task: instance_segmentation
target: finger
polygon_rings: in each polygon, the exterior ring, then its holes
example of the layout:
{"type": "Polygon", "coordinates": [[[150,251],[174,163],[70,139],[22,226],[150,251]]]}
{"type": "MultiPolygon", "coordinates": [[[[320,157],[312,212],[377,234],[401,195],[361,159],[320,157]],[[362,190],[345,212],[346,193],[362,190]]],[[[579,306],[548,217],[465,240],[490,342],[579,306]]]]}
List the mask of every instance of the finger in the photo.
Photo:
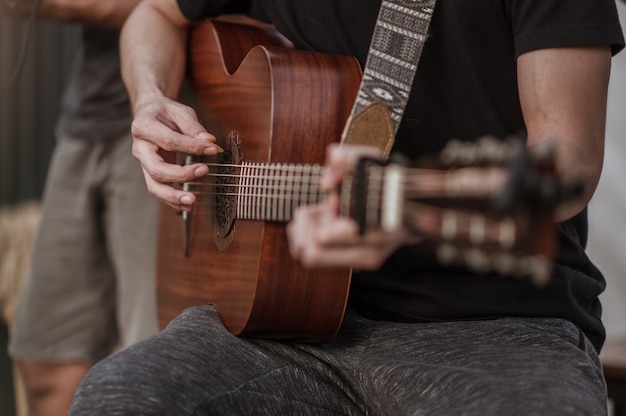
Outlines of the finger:
{"type": "Polygon", "coordinates": [[[358,246],[336,247],[328,248],[317,246],[307,246],[300,253],[299,259],[304,266],[311,267],[347,267],[365,270],[375,270],[381,267],[384,262],[389,256],[393,250],[387,247],[371,246],[358,246]]]}
{"type": "Polygon", "coordinates": [[[324,206],[300,207],[296,212],[292,221],[288,224],[287,231],[289,239],[291,255],[309,267],[353,267],[368,270],[376,269],[402,244],[411,240],[405,232],[391,233],[380,230],[373,231],[361,236],[356,231],[356,226],[353,221],[343,218],[337,218],[333,221],[328,220],[328,212],[324,206]]]}
{"type": "Polygon", "coordinates": [[[310,243],[309,240],[313,230],[312,230],[318,222],[318,220],[322,207],[313,205],[314,206],[304,206],[300,207],[295,211],[291,221],[287,225],[286,229],[287,233],[290,252],[294,258],[299,259],[300,255],[304,249],[305,246],[310,243]]]}
{"type": "Polygon", "coordinates": [[[175,126],[172,126],[172,130],[193,138],[197,138],[214,142],[216,138],[207,131],[203,125],[199,121],[196,111],[190,107],[176,102],[172,112],[175,121],[175,126]]]}
{"type": "Polygon", "coordinates": [[[151,178],[158,182],[165,183],[180,183],[189,182],[207,175],[209,170],[207,165],[201,163],[197,163],[183,166],[165,161],[159,152],[159,148],[153,144],[143,140],[134,140],[132,148],[133,156],[139,160],[143,169],[148,173],[151,178]]]}
{"type": "Polygon", "coordinates": [[[169,122],[160,122],[156,123],[143,117],[139,118],[135,118],[131,127],[133,138],[145,140],[150,142],[167,151],[199,155],[216,155],[221,149],[214,144],[216,138],[212,135],[205,131],[198,132],[191,136],[180,132],[177,127],[172,128],[169,122]]]}
{"type": "Polygon", "coordinates": [[[193,193],[172,187],[172,183],[178,183],[189,182],[199,177],[205,176],[208,172],[208,167],[203,164],[196,164],[184,166],[180,166],[176,164],[167,163],[158,152],[158,147],[151,143],[140,140],[133,141],[133,154],[139,160],[142,167],[147,188],[149,193],[155,197],[178,210],[187,211],[191,210],[196,198],[193,193]]]}
{"type": "Polygon", "coordinates": [[[144,176],[148,192],[153,196],[175,209],[177,211],[191,211],[192,207],[196,200],[196,196],[192,193],[179,190],[167,184],[162,183],[155,181],[144,169],[144,176]]]}
{"type": "Polygon", "coordinates": [[[333,189],[342,182],[344,177],[353,170],[358,160],[365,157],[374,158],[382,158],[381,152],[377,148],[369,146],[332,144],[327,149],[325,168],[322,172],[320,180],[320,187],[325,190],[329,190],[333,189]]]}

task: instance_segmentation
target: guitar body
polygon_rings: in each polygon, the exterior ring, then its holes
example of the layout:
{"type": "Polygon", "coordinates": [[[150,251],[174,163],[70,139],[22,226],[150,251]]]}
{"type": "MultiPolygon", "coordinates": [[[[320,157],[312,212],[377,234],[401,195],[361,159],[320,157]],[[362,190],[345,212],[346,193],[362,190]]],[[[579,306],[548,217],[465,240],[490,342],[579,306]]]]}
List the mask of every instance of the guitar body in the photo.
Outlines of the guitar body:
{"type": "MultiPolygon", "coordinates": [[[[289,255],[284,222],[242,220],[235,217],[237,199],[219,200],[209,192],[198,192],[198,203],[185,222],[170,208],[163,205],[160,216],[157,269],[157,294],[160,325],[164,326],[188,306],[214,303],[228,331],[237,335],[316,342],[329,341],[335,336],[343,319],[350,283],[351,270],[347,269],[305,269],[289,255]]],[[[193,29],[190,41],[190,75],[197,100],[196,108],[202,121],[226,151],[216,163],[322,163],[327,145],[339,139],[359,87],[361,72],[358,63],[353,58],[293,50],[278,36],[267,29],[214,21],[204,21],[193,29]]]]}

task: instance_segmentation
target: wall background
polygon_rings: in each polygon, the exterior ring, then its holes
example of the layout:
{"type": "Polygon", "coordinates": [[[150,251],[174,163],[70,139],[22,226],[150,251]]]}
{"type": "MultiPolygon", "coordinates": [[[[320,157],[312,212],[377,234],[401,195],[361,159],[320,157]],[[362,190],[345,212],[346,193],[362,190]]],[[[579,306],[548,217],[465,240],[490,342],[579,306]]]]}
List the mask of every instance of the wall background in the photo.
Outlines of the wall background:
{"type": "Polygon", "coordinates": [[[16,65],[28,24],[24,21],[13,20],[0,15],[0,192],[0,203],[12,203],[26,199],[40,198],[51,152],[54,142],[54,126],[58,111],[58,104],[77,44],[78,28],[51,22],[39,21],[33,27],[21,72],[8,89],[4,89],[16,65]]]}
{"type": "MultiPolygon", "coordinates": [[[[603,272],[607,280],[607,289],[601,297],[604,307],[604,320],[609,336],[626,336],[626,51],[622,51],[613,60],[609,94],[609,103],[606,136],[605,163],[600,183],[590,205],[590,233],[588,249],[589,255],[603,272]]],[[[623,29],[626,30],[626,3],[618,0],[617,4],[623,29]]]]}
{"type": "MultiPolygon", "coordinates": [[[[38,22],[34,26],[19,77],[6,88],[19,56],[27,28],[26,22],[6,18],[0,13],[0,206],[40,198],[54,141],[54,126],[58,111],[58,104],[77,44],[78,28],[51,22],[38,22]]],[[[0,322],[0,414],[8,416],[15,414],[16,409],[11,363],[6,353],[8,330],[4,322],[0,322]]]]}

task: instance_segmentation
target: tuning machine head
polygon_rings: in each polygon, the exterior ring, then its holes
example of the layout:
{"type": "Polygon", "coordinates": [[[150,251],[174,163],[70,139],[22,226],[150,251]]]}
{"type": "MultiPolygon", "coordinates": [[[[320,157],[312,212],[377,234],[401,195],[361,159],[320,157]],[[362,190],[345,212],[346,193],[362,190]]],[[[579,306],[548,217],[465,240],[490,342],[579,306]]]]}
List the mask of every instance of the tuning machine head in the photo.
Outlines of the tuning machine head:
{"type": "Polygon", "coordinates": [[[495,274],[505,277],[528,278],[538,287],[545,286],[550,279],[552,271],[552,264],[548,259],[540,255],[534,255],[469,246],[456,245],[449,243],[440,243],[437,248],[438,261],[445,266],[463,266],[474,273],[482,275],[495,274]]]}

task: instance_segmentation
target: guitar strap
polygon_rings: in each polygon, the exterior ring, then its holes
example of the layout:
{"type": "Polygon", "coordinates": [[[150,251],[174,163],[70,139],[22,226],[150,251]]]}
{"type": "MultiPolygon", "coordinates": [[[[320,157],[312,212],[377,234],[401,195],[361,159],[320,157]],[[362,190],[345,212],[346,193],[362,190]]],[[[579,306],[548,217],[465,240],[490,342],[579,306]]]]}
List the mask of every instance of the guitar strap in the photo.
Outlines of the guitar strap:
{"type": "Polygon", "coordinates": [[[387,158],[390,152],[409,97],[414,78],[424,45],[427,39],[429,27],[436,0],[382,0],[359,90],[349,118],[342,135],[342,144],[364,144],[378,147],[387,158]]]}

